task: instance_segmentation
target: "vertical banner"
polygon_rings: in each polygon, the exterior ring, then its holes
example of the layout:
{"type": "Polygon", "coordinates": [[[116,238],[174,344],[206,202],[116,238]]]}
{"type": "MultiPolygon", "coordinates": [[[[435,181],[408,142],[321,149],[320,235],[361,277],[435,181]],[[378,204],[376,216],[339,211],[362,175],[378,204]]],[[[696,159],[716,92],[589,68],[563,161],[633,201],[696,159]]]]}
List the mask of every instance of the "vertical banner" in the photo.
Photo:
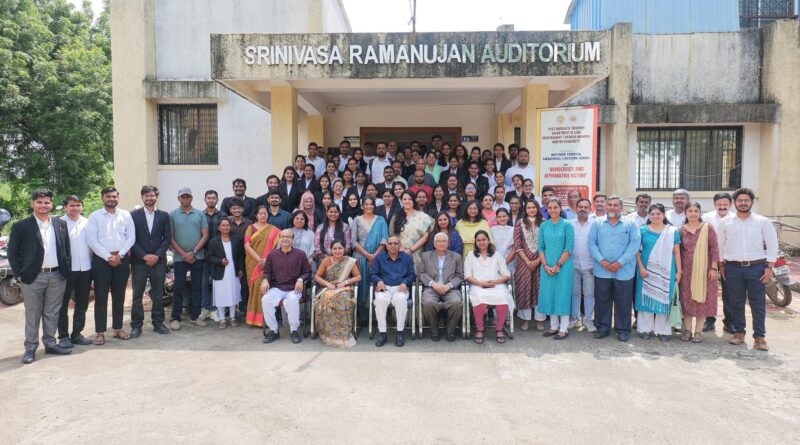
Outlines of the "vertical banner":
{"type": "Polygon", "coordinates": [[[582,198],[592,199],[596,191],[598,138],[597,129],[599,108],[595,105],[579,107],[538,109],[540,159],[539,164],[539,187],[550,186],[556,189],[555,195],[566,205],[567,193],[571,190],[578,190],[582,198]]]}

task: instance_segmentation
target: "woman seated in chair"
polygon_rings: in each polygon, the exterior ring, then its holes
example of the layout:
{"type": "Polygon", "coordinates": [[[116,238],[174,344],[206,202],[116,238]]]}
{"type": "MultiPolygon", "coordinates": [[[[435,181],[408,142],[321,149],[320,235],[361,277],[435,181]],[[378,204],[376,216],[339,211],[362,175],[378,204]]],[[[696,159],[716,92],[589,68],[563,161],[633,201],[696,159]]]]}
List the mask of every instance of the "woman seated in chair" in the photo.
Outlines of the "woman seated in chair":
{"type": "Polygon", "coordinates": [[[355,302],[354,293],[352,286],[360,281],[361,275],[355,259],[344,255],[345,251],[345,245],[340,239],[332,241],[330,247],[332,255],[322,261],[314,277],[315,281],[322,289],[314,299],[315,329],[324,345],[349,348],[356,344],[353,334],[353,323],[355,302]]]}
{"type": "Polygon", "coordinates": [[[496,338],[498,343],[506,343],[503,328],[509,309],[509,292],[505,283],[510,280],[510,273],[506,264],[506,259],[496,252],[487,232],[483,230],[478,230],[475,236],[475,249],[467,255],[464,266],[465,280],[470,284],[469,297],[472,304],[477,331],[474,339],[475,343],[482,344],[484,339],[484,319],[489,305],[494,306],[496,311],[496,338]]]}

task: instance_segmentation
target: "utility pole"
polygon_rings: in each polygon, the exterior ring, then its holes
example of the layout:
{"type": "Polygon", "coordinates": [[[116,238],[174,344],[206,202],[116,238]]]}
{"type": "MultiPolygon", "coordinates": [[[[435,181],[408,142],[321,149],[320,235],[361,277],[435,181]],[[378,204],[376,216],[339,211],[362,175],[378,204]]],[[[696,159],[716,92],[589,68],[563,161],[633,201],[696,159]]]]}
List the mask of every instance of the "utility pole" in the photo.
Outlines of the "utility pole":
{"type": "Polygon", "coordinates": [[[416,6],[417,0],[413,0],[412,15],[411,19],[412,29],[412,33],[416,33],[416,6]]]}

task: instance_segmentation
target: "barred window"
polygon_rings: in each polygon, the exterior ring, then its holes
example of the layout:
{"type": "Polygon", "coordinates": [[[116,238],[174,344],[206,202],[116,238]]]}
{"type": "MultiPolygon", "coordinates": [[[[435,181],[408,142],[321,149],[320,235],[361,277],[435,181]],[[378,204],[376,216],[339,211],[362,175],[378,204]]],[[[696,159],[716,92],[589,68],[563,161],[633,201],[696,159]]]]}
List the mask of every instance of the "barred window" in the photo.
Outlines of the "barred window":
{"type": "Polygon", "coordinates": [[[740,0],[740,24],[741,28],[747,28],[762,27],[780,19],[795,18],[797,13],[795,10],[794,0],[740,0]]]}
{"type": "Polygon", "coordinates": [[[642,128],[638,129],[637,178],[637,190],[648,191],[670,191],[681,188],[693,191],[735,190],[741,186],[742,134],[742,127],[718,127],[714,128],[692,127],[686,128],[662,127],[660,128],[642,128]]]}
{"type": "Polygon", "coordinates": [[[188,104],[170,105],[159,105],[158,109],[159,125],[159,164],[164,165],[197,165],[218,164],[217,111],[217,106],[213,104],[188,104]]]}

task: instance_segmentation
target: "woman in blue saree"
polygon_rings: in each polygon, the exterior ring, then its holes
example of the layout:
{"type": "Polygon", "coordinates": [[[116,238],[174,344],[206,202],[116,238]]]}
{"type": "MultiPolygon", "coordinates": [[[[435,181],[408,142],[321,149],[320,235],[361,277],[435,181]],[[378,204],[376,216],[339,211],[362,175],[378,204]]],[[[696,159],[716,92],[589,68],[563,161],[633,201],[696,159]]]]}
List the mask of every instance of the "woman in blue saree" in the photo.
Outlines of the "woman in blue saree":
{"type": "Polygon", "coordinates": [[[354,249],[354,256],[358,261],[358,267],[361,272],[361,282],[357,292],[359,322],[365,322],[369,317],[368,309],[369,279],[375,257],[385,248],[388,232],[388,225],[384,218],[375,214],[375,200],[367,195],[362,202],[363,214],[356,217],[351,228],[352,238],[354,249]]]}

